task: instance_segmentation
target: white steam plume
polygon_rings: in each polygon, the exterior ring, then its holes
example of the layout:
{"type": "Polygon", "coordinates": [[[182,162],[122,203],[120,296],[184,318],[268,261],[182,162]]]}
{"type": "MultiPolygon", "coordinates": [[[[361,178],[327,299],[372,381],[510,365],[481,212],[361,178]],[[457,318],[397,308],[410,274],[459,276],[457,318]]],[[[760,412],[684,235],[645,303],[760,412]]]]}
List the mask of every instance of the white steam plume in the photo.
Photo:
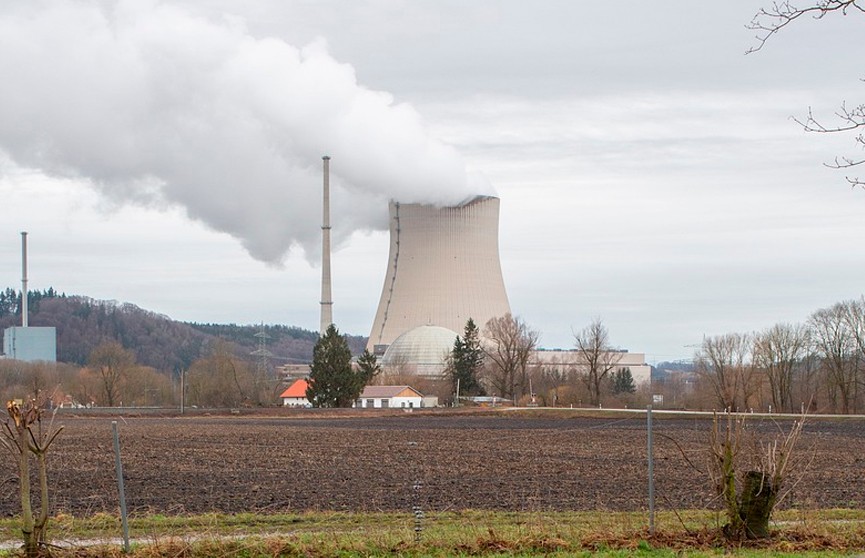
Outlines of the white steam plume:
{"type": "Polygon", "coordinates": [[[19,164],[60,175],[86,178],[108,198],[121,203],[180,204],[191,218],[238,238],[253,257],[278,263],[293,245],[315,253],[320,235],[321,155],[332,156],[333,219],[336,238],[345,238],[352,230],[384,227],[388,198],[419,202],[453,203],[489,187],[469,180],[464,163],[454,150],[429,136],[417,112],[407,104],[396,104],[390,95],[359,86],[352,67],[333,60],[322,41],[299,49],[279,39],[252,37],[238,20],[209,21],[176,7],[149,0],[30,0],[4,3],[0,17],[0,148],[19,164]]]}

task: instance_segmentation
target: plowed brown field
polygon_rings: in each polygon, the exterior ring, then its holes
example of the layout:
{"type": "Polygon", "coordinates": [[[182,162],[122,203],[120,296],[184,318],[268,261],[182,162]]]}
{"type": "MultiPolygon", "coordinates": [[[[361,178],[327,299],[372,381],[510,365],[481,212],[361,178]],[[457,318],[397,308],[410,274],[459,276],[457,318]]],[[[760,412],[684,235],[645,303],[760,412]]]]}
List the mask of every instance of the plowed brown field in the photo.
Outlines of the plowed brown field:
{"type": "MultiPolygon", "coordinates": [[[[303,418],[241,416],[134,418],[61,417],[65,429],[51,452],[52,511],[78,515],[119,509],[110,421],[118,420],[128,504],[132,512],[172,513],[323,510],[409,510],[416,503],[428,511],[467,508],[509,510],[637,510],[647,508],[646,418],[569,418],[561,415],[531,417],[503,414],[318,415],[314,413],[303,418]]],[[[795,471],[802,477],[785,505],[820,508],[865,507],[865,422],[849,421],[813,421],[805,427],[795,471]]],[[[658,508],[704,508],[713,504],[705,472],[709,422],[705,418],[655,420],[655,470],[658,508]]],[[[0,464],[4,480],[0,510],[5,514],[19,513],[13,464],[8,458],[0,464]]],[[[764,433],[778,432],[776,423],[754,420],[751,425],[764,433]]]]}

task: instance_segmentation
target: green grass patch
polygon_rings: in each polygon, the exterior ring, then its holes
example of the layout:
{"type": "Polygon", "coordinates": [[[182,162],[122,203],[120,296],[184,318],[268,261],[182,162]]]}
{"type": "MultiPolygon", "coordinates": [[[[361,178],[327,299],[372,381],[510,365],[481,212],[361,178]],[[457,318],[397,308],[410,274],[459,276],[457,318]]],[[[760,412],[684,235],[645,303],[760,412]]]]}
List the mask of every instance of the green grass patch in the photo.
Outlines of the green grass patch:
{"type": "MultiPolygon", "coordinates": [[[[662,512],[656,515],[656,534],[648,534],[646,513],[595,512],[498,512],[486,511],[430,512],[421,523],[423,530],[416,539],[414,515],[402,513],[355,513],[309,512],[293,514],[261,514],[141,515],[130,518],[133,558],[230,556],[252,558],[286,556],[398,556],[415,557],[458,556],[644,556],[649,557],[734,555],[749,557],[776,556],[841,556],[865,550],[865,510],[839,510],[811,511],[788,510],[776,514],[772,540],[744,545],[729,546],[720,533],[721,519],[716,513],[705,511],[662,512]]],[[[86,517],[58,516],[49,523],[49,537],[56,547],[51,549],[53,557],[122,557],[120,518],[105,513],[86,517]]],[[[0,541],[17,541],[19,527],[15,518],[0,520],[0,541]]]]}

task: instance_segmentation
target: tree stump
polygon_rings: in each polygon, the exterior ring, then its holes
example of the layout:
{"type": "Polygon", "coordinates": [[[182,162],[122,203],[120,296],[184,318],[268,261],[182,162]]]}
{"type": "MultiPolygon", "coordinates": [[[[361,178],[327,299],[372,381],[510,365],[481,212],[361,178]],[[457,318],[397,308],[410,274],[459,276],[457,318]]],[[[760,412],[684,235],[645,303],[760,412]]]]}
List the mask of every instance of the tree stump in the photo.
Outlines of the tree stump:
{"type": "Polygon", "coordinates": [[[739,513],[742,520],[745,537],[749,539],[769,538],[769,518],[777,497],[777,487],[773,486],[771,477],[761,471],[748,471],[745,475],[739,508],[739,513]]]}

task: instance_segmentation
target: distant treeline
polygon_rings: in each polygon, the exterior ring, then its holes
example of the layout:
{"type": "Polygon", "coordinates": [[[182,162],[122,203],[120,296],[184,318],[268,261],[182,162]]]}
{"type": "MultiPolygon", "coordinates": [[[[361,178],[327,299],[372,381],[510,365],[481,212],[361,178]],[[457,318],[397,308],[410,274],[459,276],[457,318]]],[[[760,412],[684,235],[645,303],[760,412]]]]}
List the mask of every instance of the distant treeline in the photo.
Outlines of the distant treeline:
{"type": "MultiPolygon", "coordinates": [[[[255,335],[263,331],[266,335],[266,348],[273,355],[273,364],[310,361],[318,333],[293,326],[275,325],[204,324],[179,322],[128,303],[95,300],[85,296],[61,294],[52,288],[42,291],[28,291],[29,325],[56,327],[57,333],[58,361],[85,366],[92,350],[107,341],[116,341],[133,352],[138,363],[166,372],[188,369],[197,359],[209,356],[218,340],[227,342],[232,352],[239,357],[247,357],[258,348],[260,338],[255,335]]],[[[20,324],[21,292],[11,288],[0,291],[0,330],[20,324]]],[[[366,339],[360,336],[349,336],[349,344],[355,354],[362,352],[366,339]]]]}
{"type": "MultiPolygon", "coordinates": [[[[0,319],[10,316],[20,316],[21,312],[21,292],[11,288],[7,288],[0,292],[0,319]]],[[[41,300],[58,297],[64,297],[67,295],[58,293],[52,288],[42,291],[28,291],[28,307],[30,312],[34,312],[38,307],[41,300]]]]}

